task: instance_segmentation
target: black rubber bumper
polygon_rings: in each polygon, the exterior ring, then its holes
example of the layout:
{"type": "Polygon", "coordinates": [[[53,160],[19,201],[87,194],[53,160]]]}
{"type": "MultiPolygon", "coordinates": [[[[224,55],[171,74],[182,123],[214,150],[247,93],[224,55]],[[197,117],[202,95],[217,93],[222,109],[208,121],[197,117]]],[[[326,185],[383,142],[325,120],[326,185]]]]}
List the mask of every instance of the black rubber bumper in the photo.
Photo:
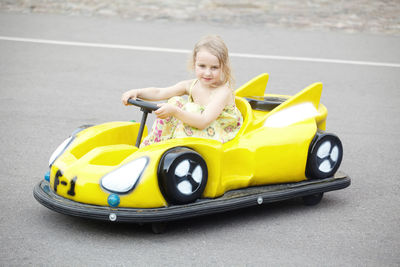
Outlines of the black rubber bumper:
{"type": "Polygon", "coordinates": [[[143,223],[164,222],[187,218],[228,211],[266,203],[276,202],[294,198],[326,192],[343,189],[347,187],[351,184],[351,179],[343,173],[339,172],[334,177],[321,180],[313,180],[294,183],[253,187],[239,190],[235,190],[228,192],[223,196],[215,199],[202,199],[190,204],[184,205],[175,205],[167,207],[143,209],[131,208],[112,208],[108,207],[91,205],[75,202],[57,195],[51,190],[48,182],[43,180],[36,185],[33,192],[35,199],[44,206],[59,213],[86,218],[108,221],[113,221],[143,223]]]}

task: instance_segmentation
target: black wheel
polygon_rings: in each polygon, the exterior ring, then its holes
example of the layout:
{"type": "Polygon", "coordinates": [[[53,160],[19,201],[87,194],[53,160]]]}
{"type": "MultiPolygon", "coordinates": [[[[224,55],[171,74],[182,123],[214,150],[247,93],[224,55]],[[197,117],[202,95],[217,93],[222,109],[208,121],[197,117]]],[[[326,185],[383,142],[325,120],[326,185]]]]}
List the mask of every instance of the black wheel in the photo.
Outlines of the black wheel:
{"type": "Polygon", "coordinates": [[[308,158],[307,167],[306,171],[308,178],[313,179],[321,179],[333,176],[338,169],[342,160],[343,154],[343,149],[342,144],[340,140],[337,136],[330,134],[323,134],[325,135],[318,136],[317,140],[313,144],[310,150],[308,158]]]}
{"type": "Polygon", "coordinates": [[[303,201],[303,203],[307,206],[313,206],[319,204],[323,197],[323,194],[325,193],[316,193],[318,194],[314,194],[305,196],[302,197],[303,201]]]}
{"type": "Polygon", "coordinates": [[[208,172],[206,163],[200,154],[188,148],[182,147],[177,147],[166,152],[161,159],[159,164],[158,175],[160,187],[161,190],[168,201],[174,204],[184,204],[193,202],[200,197],[203,192],[207,182],[208,172]]]}

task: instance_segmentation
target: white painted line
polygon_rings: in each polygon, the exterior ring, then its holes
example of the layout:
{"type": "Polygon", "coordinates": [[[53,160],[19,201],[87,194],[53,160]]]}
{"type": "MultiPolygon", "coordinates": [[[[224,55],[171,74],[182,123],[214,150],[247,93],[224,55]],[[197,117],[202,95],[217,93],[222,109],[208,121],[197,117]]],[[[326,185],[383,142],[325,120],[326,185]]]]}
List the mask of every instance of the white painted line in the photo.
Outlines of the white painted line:
{"type": "MultiPolygon", "coordinates": [[[[64,41],[41,39],[27,38],[0,36],[0,40],[7,41],[23,42],[58,45],[99,48],[118,49],[141,51],[159,52],[174,53],[181,53],[186,54],[191,53],[191,50],[181,49],[176,49],[156,47],[124,45],[81,42],[64,41]]],[[[300,61],[310,62],[327,63],[343,64],[360,65],[368,66],[387,67],[391,67],[400,68],[400,64],[398,63],[379,62],[361,61],[342,60],[336,59],[317,58],[301,57],[280,56],[274,55],[251,54],[243,53],[230,53],[231,58],[232,57],[250,58],[259,59],[277,60],[300,61]]]]}
{"type": "Polygon", "coordinates": [[[316,58],[300,57],[278,56],[270,55],[248,54],[234,53],[230,53],[231,57],[236,57],[253,58],[262,59],[281,60],[300,61],[310,62],[329,63],[344,64],[359,65],[370,66],[387,67],[391,67],[400,68],[400,64],[396,63],[380,62],[360,61],[342,60],[336,59],[316,58]]]}
{"type": "Polygon", "coordinates": [[[22,42],[37,43],[46,44],[59,45],[72,46],[87,47],[100,48],[123,49],[128,50],[147,51],[158,52],[179,53],[183,53],[187,54],[192,52],[190,50],[178,49],[161,48],[157,47],[139,46],[125,45],[110,44],[92,43],[82,42],[62,41],[42,39],[23,38],[15,37],[0,36],[0,40],[11,41],[22,42]]]}

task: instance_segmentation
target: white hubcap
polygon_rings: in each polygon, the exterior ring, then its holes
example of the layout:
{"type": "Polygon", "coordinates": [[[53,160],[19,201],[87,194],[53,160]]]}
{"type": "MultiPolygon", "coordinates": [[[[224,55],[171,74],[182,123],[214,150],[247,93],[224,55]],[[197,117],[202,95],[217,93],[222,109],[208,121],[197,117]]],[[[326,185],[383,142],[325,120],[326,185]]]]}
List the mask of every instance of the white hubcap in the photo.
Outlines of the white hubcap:
{"type": "Polygon", "coordinates": [[[192,162],[191,163],[188,159],[184,160],[178,164],[175,170],[175,175],[180,181],[177,185],[177,189],[183,194],[188,195],[192,194],[197,188],[200,184],[202,180],[203,175],[203,171],[201,167],[198,163],[192,162]]]}
{"type": "Polygon", "coordinates": [[[330,141],[325,141],[325,142],[321,144],[317,151],[318,167],[318,169],[322,172],[327,173],[331,171],[336,165],[337,161],[338,161],[340,152],[339,149],[338,145],[330,143],[332,142],[330,141]]]}

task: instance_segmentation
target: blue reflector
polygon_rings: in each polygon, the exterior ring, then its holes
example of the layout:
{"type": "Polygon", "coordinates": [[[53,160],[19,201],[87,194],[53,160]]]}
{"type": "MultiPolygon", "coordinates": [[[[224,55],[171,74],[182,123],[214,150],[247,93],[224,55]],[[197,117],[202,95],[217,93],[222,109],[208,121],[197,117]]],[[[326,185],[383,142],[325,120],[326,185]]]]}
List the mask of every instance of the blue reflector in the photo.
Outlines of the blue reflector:
{"type": "Polygon", "coordinates": [[[120,199],[118,195],[116,194],[110,194],[108,198],[108,204],[112,207],[117,207],[119,205],[120,201],[120,199]]]}
{"type": "Polygon", "coordinates": [[[44,179],[49,182],[50,182],[50,171],[47,171],[44,176],[44,179]]]}

